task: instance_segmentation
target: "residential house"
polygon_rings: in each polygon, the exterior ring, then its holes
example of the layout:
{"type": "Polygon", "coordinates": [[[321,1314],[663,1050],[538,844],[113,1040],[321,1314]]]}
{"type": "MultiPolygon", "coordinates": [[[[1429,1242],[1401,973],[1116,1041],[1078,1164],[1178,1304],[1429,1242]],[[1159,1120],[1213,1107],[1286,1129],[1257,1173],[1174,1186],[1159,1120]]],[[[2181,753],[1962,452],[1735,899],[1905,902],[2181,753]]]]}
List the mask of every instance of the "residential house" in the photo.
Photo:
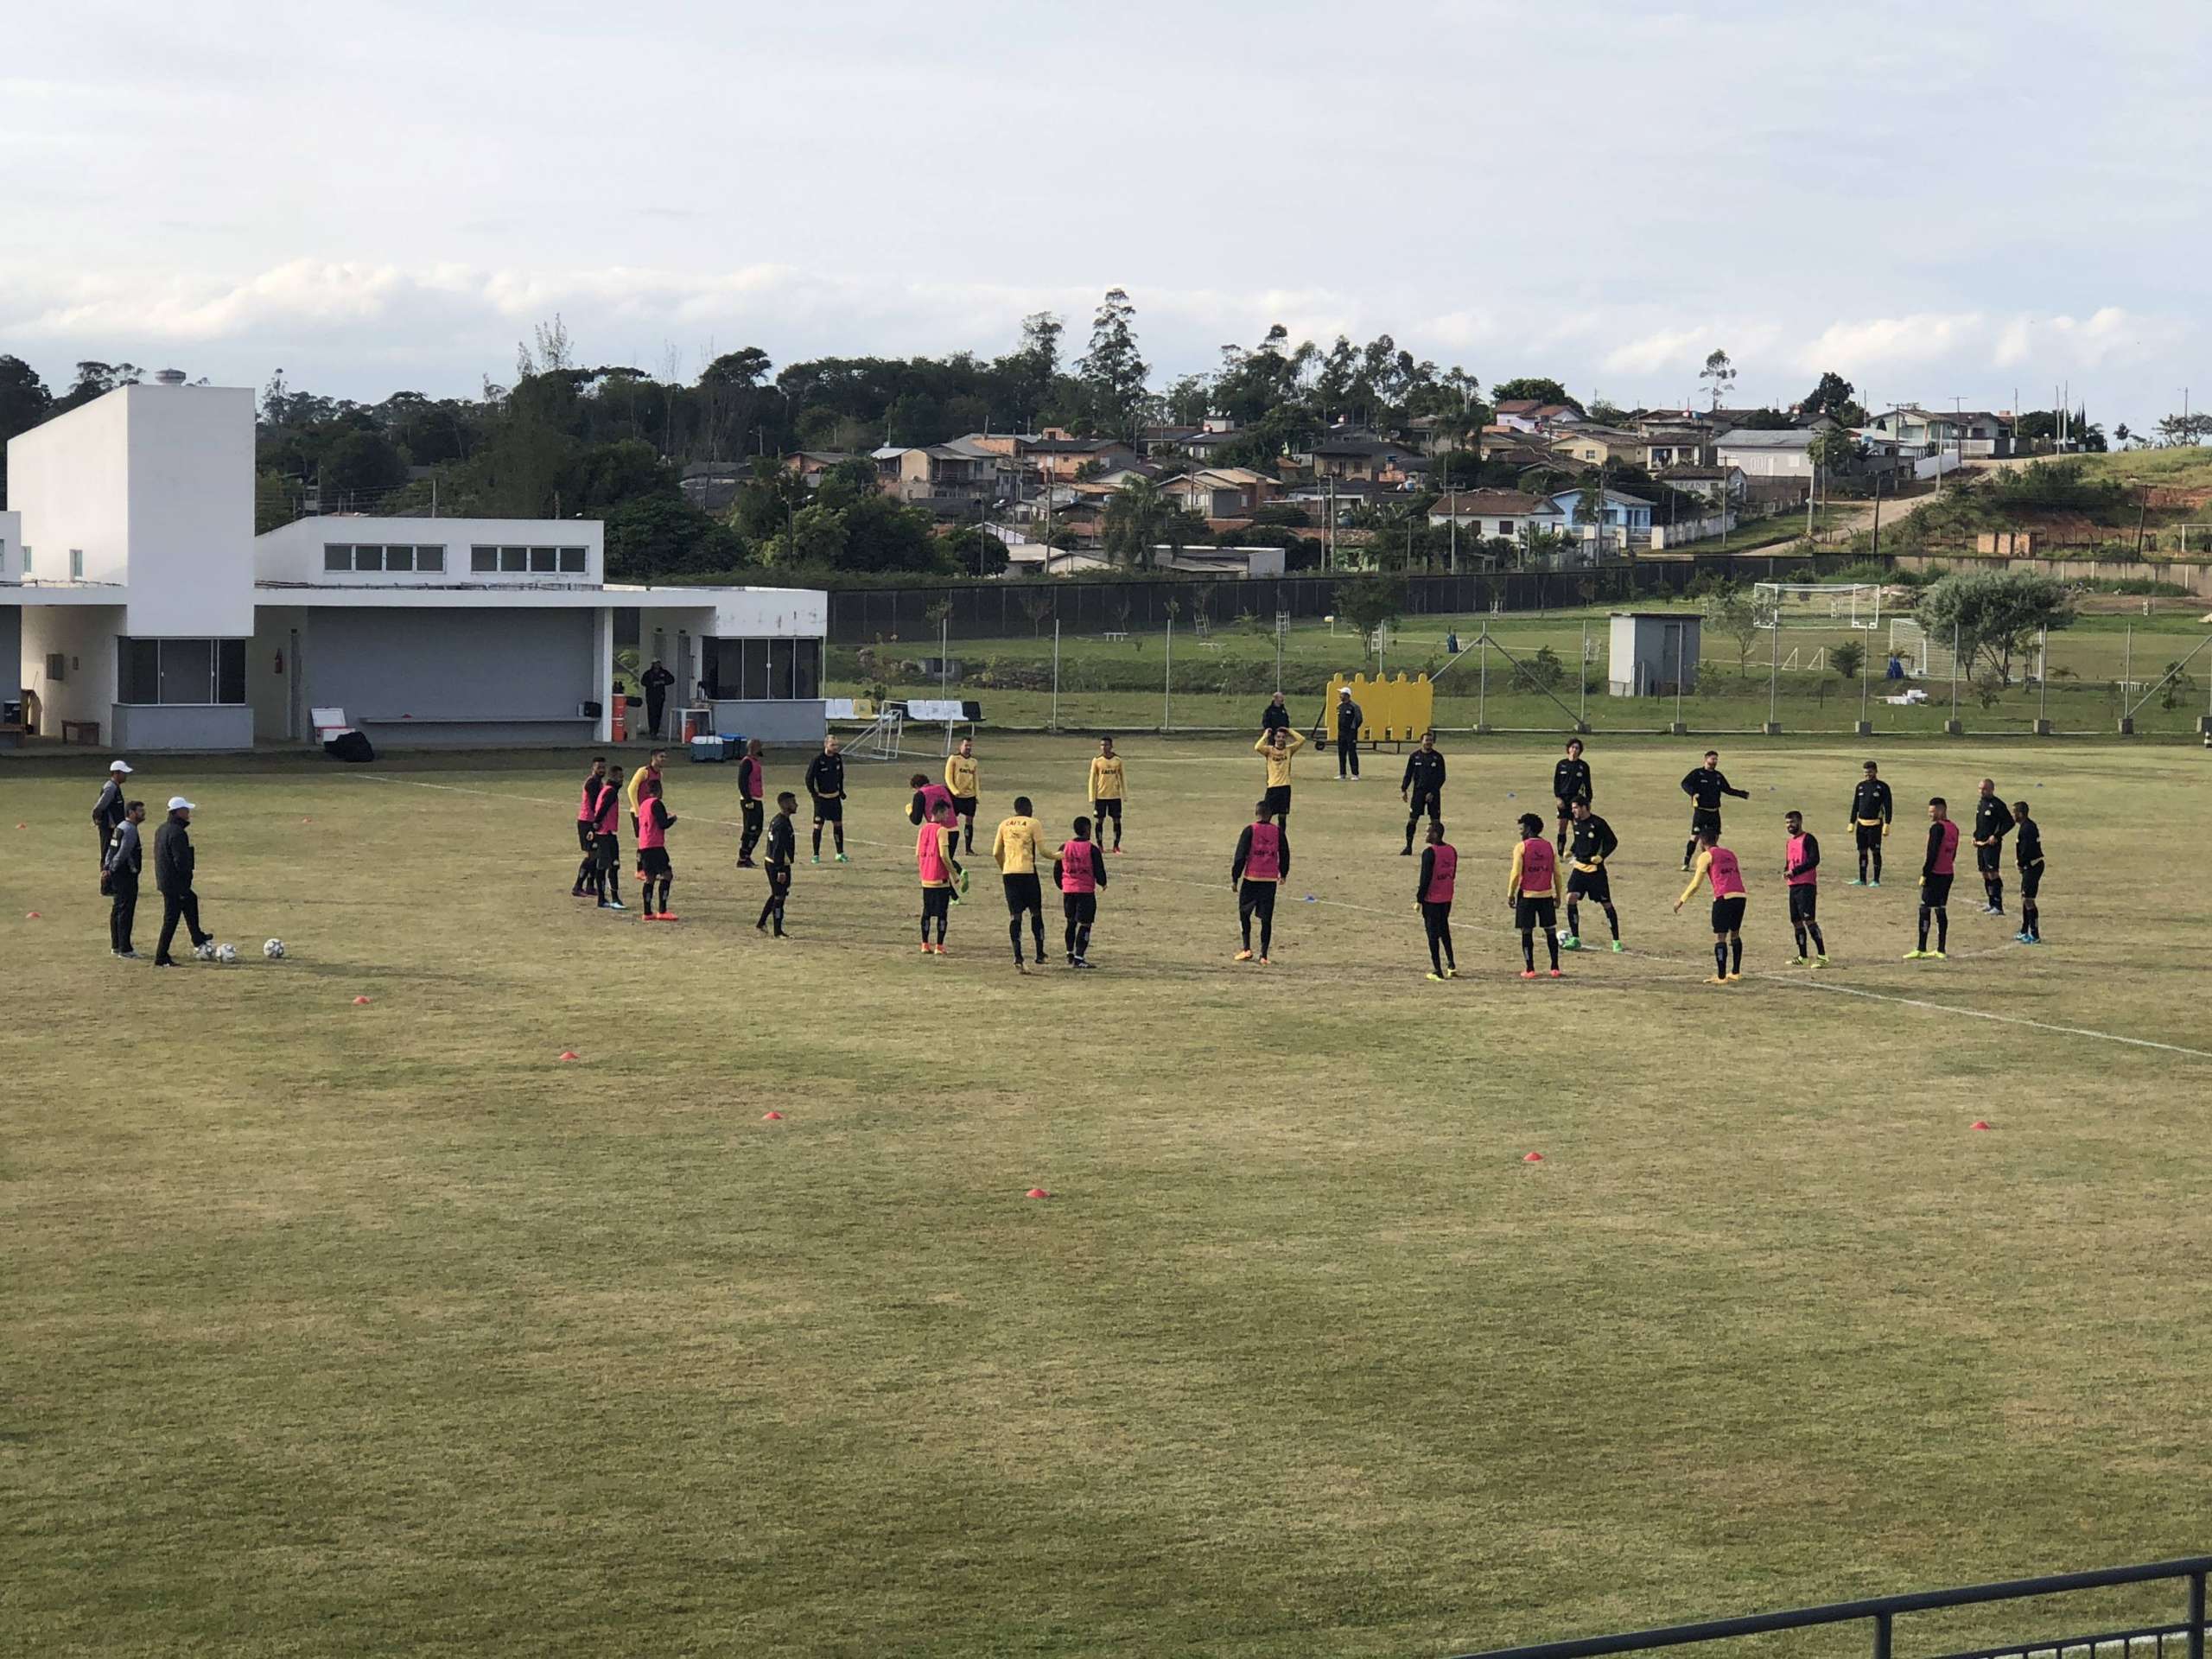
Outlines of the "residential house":
{"type": "Polygon", "coordinates": [[[1432,470],[1432,463],[1421,454],[1418,444],[1366,435],[1332,435],[1317,440],[1306,454],[1316,477],[1362,482],[1402,484],[1432,470]]]}
{"type": "Polygon", "coordinates": [[[784,461],[784,467],[810,484],[817,482],[821,476],[838,465],[855,457],[849,452],[812,452],[801,450],[788,456],[784,461]]]}
{"type": "Polygon", "coordinates": [[[1669,468],[1657,474],[1658,481],[1684,494],[1696,495],[1710,502],[1740,500],[1745,492],[1745,474],[1738,466],[1685,466],[1669,468]]]}
{"type": "Polygon", "coordinates": [[[1640,464],[1654,476],[1674,468],[1713,466],[1713,433],[1694,423],[1675,423],[1651,425],[1639,429],[1643,446],[1640,464]]]}
{"type": "Polygon", "coordinates": [[[1647,449],[1646,440],[1637,434],[1591,423],[1581,423],[1559,429],[1553,436],[1551,448],[1574,467],[1592,467],[1628,464],[1642,466],[1647,449]]]}
{"type": "Polygon", "coordinates": [[[1476,489],[1447,493],[1439,497],[1429,511],[1428,521],[1432,526],[1445,527],[1456,522],[1461,533],[1483,540],[1504,538],[1526,546],[1536,531],[1559,532],[1567,521],[1558,507],[1546,498],[1518,491],[1500,489],[1476,489]]]}
{"type": "Polygon", "coordinates": [[[1947,453],[1961,457],[2004,458],[2012,454],[2012,423],[2010,416],[1984,410],[1930,411],[1914,406],[1902,406],[1878,413],[1859,433],[1868,440],[1897,443],[1900,452],[1926,457],[1947,453]]]}
{"type": "Polygon", "coordinates": [[[1773,429],[1739,429],[1720,435],[1713,442],[1714,465],[1739,468],[1748,480],[1771,479],[1811,479],[1815,469],[1809,451],[1823,432],[1839,429],[1825,419],[1818,425],[1773,429]]]}
{"type": "Polygon", "coordinates": [[[1205,468],[1166,482],[1162,491],[1185,509],[1209,520],[1245,518],[1274,495],[1279,485],[1267,475],[1244,467],[1205,468]]]}
{"type": "Polygon", "coordinates": [[[1601,491],[1595,520],[1586,518],[1584,509],[1585,489],[1572,487],[1551,493],[1548,501],[1561,515],[1567,535],[1587,543],[1599,556],[1649,541],[1654,504],[1649,499],[1607,487],[1601,491]]]}
{"type": "Polygon", "coordinates": [[[969,516],[996,497],[998,456],[948,444],[906,448],[887,446],[872,452],[880,489],[900,501],[947,518],[969,516]]]}
{"type": "Polygon", "coordinates": [[[1541,433],[1580,423],[1587,417],[1570,405],[1529,398],[1502,400],[1494,408],[1494,424],[1524,433],[1541,433]]]}

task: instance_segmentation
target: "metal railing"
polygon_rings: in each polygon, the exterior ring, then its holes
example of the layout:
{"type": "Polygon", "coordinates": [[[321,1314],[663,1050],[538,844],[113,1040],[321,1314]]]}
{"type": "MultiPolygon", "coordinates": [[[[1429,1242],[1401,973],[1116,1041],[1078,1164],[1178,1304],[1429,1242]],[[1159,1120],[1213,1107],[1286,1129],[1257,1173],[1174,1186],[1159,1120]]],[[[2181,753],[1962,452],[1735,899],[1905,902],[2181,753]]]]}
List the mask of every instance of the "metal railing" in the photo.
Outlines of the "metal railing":
{"type": "Polygon", "coordinates": [[[1745,1616],[1610,1636],[1557,1641],[1465,1656],[1462,1659],[1596,1659],[1597,1656],[1637,1653],[1832,1625],[1861,1623],[1869,1624],[1873,1659],[1893,1659],[1895,1624],[1902,1615],[2005,1601],[2027,1599],[2135,1584],[2183,1580],[2186,1587],[2186,1612],[2177,1622],[2066,1637],[2043,1637],[1952,1653],[1941,1659],[2063,1659],[2066,1655],[2137,1656],[2147,1651],[2164,1659],[2205,1659],[2207,1577],[2212,1571],[2212,1555],[2165,1561],[1825,1605],[1788,1611],[1745,1616]]]}

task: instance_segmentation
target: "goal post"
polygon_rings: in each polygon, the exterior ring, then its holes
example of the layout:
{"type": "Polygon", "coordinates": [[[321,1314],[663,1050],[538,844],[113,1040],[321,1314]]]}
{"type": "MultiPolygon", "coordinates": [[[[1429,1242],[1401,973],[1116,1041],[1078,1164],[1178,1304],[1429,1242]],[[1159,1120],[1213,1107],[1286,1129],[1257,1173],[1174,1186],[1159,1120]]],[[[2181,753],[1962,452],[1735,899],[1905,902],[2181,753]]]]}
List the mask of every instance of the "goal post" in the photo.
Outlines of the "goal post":
{"type": "Polygon", "coordinates": [[[1807,583],[1763,582],[1753,584],[1752,602],[1762,626],[1784,629],[1857,630],[1873,632],[1883,626],[1882,584],[1874,582],[1807,583]]]}

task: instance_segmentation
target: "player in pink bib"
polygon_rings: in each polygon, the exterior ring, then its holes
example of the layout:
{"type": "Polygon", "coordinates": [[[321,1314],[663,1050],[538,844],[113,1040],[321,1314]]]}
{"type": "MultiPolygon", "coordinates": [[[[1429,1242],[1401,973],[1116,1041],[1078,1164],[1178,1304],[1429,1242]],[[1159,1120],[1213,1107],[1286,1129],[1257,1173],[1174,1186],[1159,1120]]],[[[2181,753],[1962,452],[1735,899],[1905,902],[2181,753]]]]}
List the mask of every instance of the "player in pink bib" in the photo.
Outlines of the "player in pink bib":
{"type": "Polygon", "coordinates": [[[1817,918],[1818,874],[1821,854],[1817,837],[1804,829],[1802,812],[1793,810],[1785,814],[1786,840],[1784,869],[1789,916],[1798,951],[1791,966],[1827,966],[1824,940],[1817,918]],[[1812,949],[1811,957],[1807,955],[1808,935],[1812,949]]]}
{"type": "Polygon", "coordinates": [[[1713,895],[1711,916],[1716,973],[1707,982],[1720,986],[1741,981],[1742,944],[1740,931],[1747,896],[1738,858],[1732,851],[1719,845],[1717,831],[1702,829],[1696,838],[1697,854],[1688,882],[1672,908],[1677,914],[1701,881],[1709,881],[1713,895]]]}

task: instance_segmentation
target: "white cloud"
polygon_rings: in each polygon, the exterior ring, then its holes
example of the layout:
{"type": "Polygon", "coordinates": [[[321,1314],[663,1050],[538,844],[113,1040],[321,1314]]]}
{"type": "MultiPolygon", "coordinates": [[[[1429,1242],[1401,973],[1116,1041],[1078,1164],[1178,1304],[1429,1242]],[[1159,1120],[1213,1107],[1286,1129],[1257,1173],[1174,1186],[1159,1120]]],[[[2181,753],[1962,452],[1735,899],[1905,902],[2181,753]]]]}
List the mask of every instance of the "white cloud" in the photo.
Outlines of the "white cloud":
{"type": "Polygon", "coordinates": [[[1834,322],[1796,353],[1796,367],[1811,375],[1833,368],[1852,378],[1871,372],[1920,366],[1952,356],[1984,334],[1986,321],[1977,312],[1954,314],[1921,314],[1834,322]]]}

